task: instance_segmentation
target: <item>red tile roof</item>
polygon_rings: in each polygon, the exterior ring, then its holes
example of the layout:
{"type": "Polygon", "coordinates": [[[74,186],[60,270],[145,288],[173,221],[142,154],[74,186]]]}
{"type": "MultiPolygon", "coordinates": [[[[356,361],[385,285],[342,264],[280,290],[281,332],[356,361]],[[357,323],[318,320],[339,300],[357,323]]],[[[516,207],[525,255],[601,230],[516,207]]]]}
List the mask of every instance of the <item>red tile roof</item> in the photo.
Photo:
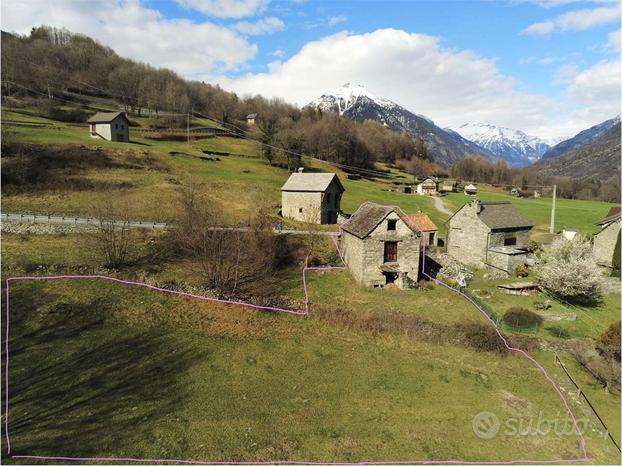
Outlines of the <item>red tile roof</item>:
{"type": "Polygon", "coordinates": [[[431,231],[437,231],[438,229],[436,225],[432,221],[426,214],[422,212],[417,213],[409,216],[409,217],[421,230],[426,232],[431,231]]]}

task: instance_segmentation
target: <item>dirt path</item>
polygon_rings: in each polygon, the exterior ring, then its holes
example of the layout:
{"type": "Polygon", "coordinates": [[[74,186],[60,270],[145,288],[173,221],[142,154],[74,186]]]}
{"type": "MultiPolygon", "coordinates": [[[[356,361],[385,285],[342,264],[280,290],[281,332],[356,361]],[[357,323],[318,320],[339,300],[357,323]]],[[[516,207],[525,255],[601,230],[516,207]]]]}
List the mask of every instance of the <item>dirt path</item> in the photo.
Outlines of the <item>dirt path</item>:
{"type": "Polygon", "coordinates": [[[453,212],[447,209],[444,205],[442,198],[438,197],[433,197],[435,208],[442,213],[444,213],[448,215],[453,215],[453,212]]]}

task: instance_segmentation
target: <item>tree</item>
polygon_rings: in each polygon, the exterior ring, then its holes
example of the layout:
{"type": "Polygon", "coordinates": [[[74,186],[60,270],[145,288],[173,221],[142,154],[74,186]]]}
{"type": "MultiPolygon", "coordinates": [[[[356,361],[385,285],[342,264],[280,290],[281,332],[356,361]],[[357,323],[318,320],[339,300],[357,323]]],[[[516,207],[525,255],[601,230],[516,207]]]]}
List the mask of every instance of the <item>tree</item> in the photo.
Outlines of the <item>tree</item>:
{"type": "Polygon", "coordinates": [[[534,273],[540,285],[546,290],[566,300],[587,304],[594,304],[600,301],[601,297],[600,277],[601,273],[593,256],[590,241],[580,236],[576,236],[572,241],[561,237],[556,238],[548,249],[540,255],[541,262],[534,267],[534,273]]]}
{"type": "Polygon", "coordinates": [[[111,201],[103,201],[94,205],[92,209],[93,216],[97,219],[97,226],[93,236],[96,247],[101,253],[104,258],[104,263],[106,267],[117,268],[124,266],[127,262],[130,246],[129,210],[127,204],[116,204],[111,201]]]}

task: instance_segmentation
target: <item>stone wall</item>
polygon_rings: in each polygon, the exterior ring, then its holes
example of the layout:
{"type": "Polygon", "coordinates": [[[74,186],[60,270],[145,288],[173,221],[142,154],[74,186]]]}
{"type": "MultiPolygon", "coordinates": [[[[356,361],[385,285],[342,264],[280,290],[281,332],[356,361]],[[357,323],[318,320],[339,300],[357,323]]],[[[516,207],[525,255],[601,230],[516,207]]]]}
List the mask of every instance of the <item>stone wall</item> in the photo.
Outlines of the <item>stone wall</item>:
{"type": "Polygon", "coordinates": [[[621,221],[617,220],[603,229],[596,235],[594,236],[593,243],[593,250],[594,256],[598,264],[603,266],[612,267],[615,248],[621,231],[621,221]]]}
{"type": "Polygon", "coordinates": [[[477,205],[475,204],[467,204],[450,219],[447,235],[447,241],[446,245],[448,254],[460,262],[464,264],[480,268],[485,267],[486,254],[489,229],[477,216],[477,205]]]}
{"type": "Polygon", "coordinates": [[[515,229],[513,230],[509,229],[501,231],[497,230],[490,233],[489,240],[489,247],[503,247],[506,238],[516,238],[516,245],[512,247],[521,248],[528,248],[531,238],[531,229],[515,229]]]}
{"type": "Polygon", "coordinates": [[[282,215],[284,217],[307,223],[321,223],[322,203],[322,192],[302,192],[282,191],[282,215]]]}

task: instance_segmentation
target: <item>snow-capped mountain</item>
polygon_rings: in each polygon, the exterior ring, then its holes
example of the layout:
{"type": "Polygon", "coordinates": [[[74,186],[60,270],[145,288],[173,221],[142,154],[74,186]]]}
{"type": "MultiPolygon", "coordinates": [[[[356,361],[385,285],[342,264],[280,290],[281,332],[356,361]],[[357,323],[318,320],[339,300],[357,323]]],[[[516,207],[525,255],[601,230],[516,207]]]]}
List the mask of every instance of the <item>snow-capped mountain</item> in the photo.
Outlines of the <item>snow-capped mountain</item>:
{"type": "Polygon", "coordinates": [[[561,141],[552,147],[544,154],[542,158],[550,158],[557,157],[564,154],[574,148],[591,142],[599,138],[606,133],[614,126],[620,122],[620,115],[610,119],[580,132],[572,138],[561,141]]]}
{"type": "Polygon", "coordinates": [[[483,148],[494,157],[506,160],[509,165],[516,167],[526,166],[538,160],[551,147],[545,141],[537,137],[528,135],[521,131],[504,127],[500,127],[490,124],[467,123],[455,128],[455,131],[463,137],[483,148]]]}
{"type": "Polygon", "coordinates": [[[428,153],[436,163],[447,166],[469,155],[475,155],[488,156],[485,152],[472,145],[465,144],[434,124],[432,120],[424,116],[414,113],[387,99],[377,97],[370,92],[362,85],[348,83],[338,88],[330,91],[308,104],[307,106],[337,113],[353,120],[358,121],[369,119],[375,120],[396,131],[405,131],[413,137],[423,139],[427,145],[428,153]]]}

